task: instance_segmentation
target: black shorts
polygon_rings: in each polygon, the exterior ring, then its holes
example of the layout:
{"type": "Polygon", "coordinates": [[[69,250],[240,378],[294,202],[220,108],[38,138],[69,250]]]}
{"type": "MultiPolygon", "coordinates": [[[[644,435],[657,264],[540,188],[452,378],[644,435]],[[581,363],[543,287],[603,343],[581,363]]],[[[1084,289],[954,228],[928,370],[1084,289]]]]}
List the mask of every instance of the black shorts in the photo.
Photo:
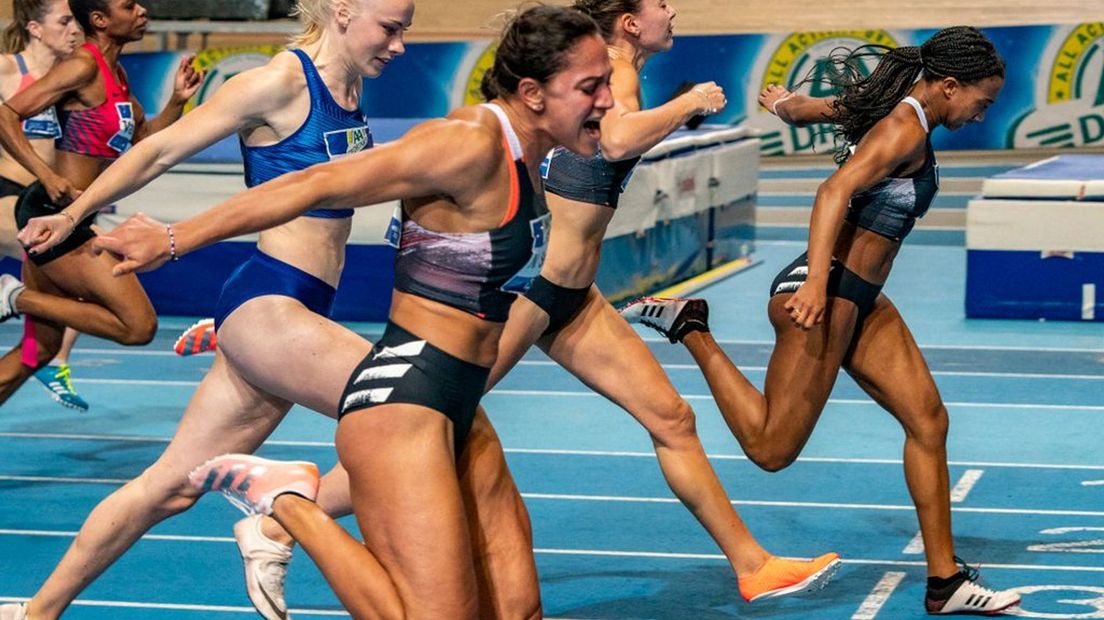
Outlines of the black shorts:
{"type": "MultiPolygon", "coordinates": [[[[18,229],[23,229],[31,218],[58,213],[63,208],[51,203],[50,198],[45,188],[41,183],[36,181],[25,189],[20,195],[15,207],[16,224],[18,229]]],[[[97,235],[91,230],[95,218],[90,216],[78,223],[70,236],[56,246],[44,252],[28,255],[34,264],[41,266],[48,263],[78,248],[97,235]]]]}
{"type": "MultiPolygon", "coordinates": [[[[860,323],[873,309],[882,287],[865,280],[833,258],[826,291],[828,296],[846,299],[855,303],[859,311],[858,322],[860,323]]],[[[772,283],[770,296],[787,293],[794,293],[807,278],[808,257],[806,252],[780,271],[772,283]]]]}
{"type": "Polygon", "coordinates": [[[575,318],[581,310],[585,302],[590,286],[579,288],[568,288],[557,285],[549,281],[542,276],[537,276],[523,295],[549,315],[549,326],[542,335],[546,335],[558,332],[575,318]]]}
{"type": "Polygon", "coordinates": [[[17,196],[27,187],[5,177],[0,177],[0,198],[4,198],[10,196],[17,196]]]}
{"type": "Polygon", "coordinates": [[[367,356],[352,373],[343,392],[338,411],[338,420],[349,414],[382,405],[399,403],[419,405],[440,412],[453,422],[454,430],[455,453],[458,459],[464,446],[491,370],[471,363],[450,355],[389,321],[382,337],[367,356]]]}

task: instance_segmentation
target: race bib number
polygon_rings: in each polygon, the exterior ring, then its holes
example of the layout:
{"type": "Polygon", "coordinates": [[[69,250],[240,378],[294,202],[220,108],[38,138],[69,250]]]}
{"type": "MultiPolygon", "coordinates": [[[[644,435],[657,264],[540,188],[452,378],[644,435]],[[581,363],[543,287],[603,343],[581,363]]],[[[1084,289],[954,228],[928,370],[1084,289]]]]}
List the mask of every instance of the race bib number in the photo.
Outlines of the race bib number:
{"type": "Polygon", "coordinates": [[[132,103],[129,102],[115,103],[116,110],[119,120],[119,130],[107,143],[108,146],[119,153],[125,153],[132,145],[136,125],[134,116],[132,103]]]}
{"type": "Polygon", "coordinates": [[[529,221],[532,238],[532,246],[530,259],[527,264],[505,283],[500,289],[505,292],[521,294],[527,291],[533,280],[539,275],[547,251],[550,222],[550,215],[546,214],[529,221]]]}

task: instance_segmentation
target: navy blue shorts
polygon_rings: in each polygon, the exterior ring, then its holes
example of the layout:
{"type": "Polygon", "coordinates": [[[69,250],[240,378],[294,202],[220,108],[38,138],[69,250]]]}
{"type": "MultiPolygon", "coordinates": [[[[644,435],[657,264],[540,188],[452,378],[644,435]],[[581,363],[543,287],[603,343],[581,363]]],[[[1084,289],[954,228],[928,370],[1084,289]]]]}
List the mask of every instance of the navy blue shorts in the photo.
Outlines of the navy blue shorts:
{"type": "Polygon", "coordinates": [[[291,265],[256,250],[253,255],[230,275],[224,284],[214,314],[216,332],[230,314],[240,306],[251,299],[267,295],[277,295],[290,297],[299,301],[311,311],[327,318],[331,317],[336,289],[324,281],[291,265]]]}

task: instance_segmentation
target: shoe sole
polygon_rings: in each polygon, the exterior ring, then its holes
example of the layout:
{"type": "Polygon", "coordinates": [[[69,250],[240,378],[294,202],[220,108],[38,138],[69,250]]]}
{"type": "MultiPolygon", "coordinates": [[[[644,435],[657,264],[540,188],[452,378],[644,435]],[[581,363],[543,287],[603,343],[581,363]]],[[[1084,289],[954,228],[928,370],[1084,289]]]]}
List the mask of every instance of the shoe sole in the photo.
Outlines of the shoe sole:
{"type": "MultiPolygon", "coordinates": [[[[246,578],[246,586],[247,594],[258,615],[267,620],[285,620],[289,617],[287,613],[281,614],[277,611],[275,603],[269,596],[267,592],[260,584],[260,576],[252,570],[251,560],[246,557],[242,540],[244,536],[238,537],[237,524],[235,524],[234,531],[236,544],[238,548],[246,578]],[[264,612],[258,602],[263,601],[269,613],[264,612]]],[[[244,527],[252,527],[250,523],[244,527]]]]}
{"type": "Polygon", "coordinates": [[[211,339],[215,338],[213,320],[206,319],[197,322],[187,328],[175,342],[172,348],[177,355],[184,357],[200,354],[213,351],[217,349],[217,344],[213,346],[209,344],[211,339]],[[212,326],[209,330],[205,330],[201,336],[201,345],[200,351],[194,351],[195,336],[190,333],[196,328],[204,324],[212,326]],[[206,344],[202,344],[202,340],[206,340],[206,344]],[[192,346],[184,346],[188,344],[192,346]]]}
{"type": "Polygon", "coordinates": [[[992,616],[1001,615],[1006,611],[1014,607],[1018,606],[1022,603],[1022,599],[1019,599],[1014,602],[995,610],[983,611],[971,611],[967,610],[948,612],[927,612],[928,615],[964,615],[987,616],[992,616]]]}
{"type": "Polygon", "coordinates": [[[89,406],[84,408],[66,401],[46,385],[39,381],[38,382],[39,384],[47,393],[54,402],[66,408],[75,410],[81,413],[85,413],[89,410],[89,406]]]}
{"type": "Polygon", "coordinates": [[[752,598],[748,602],[752,602],[785,596],[802,592],[818,590],[822,589],[829,583],[836,572],[842,564],[841,559],[835,559],[820,570],[798,583],[788,587],[769,591],[752,598]]]}

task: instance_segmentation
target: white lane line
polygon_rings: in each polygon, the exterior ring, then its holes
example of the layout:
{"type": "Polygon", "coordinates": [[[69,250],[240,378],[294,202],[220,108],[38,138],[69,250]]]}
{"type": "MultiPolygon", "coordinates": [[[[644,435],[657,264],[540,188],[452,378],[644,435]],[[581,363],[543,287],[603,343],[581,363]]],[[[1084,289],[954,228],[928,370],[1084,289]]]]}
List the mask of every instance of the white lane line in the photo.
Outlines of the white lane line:
{"type": "Polygon", "coordinates": [[[963,475],[952,489],[950,495],[950,499],[952,503],[960,503],[964,501],[970,492],[983,475],[984,470],[978,469],[968,469],[963,475]]]}
{"type": "MultiPolygon", "coordinates": [[[[1104,406],[1090,405],[1067,405],[1032,403],[992,403],[970,402],[944,402],[945,406],[959,408],[1002,409],[1054,410],[1087,411],[1104,411],[1104,406]]],[[[588,391],[527,390],[496,389],[490,392],[489,396],[508,396],[575,397],[584,397],[605,398],[598,394],[588,391]]],[[[827,404],[855,406],[880,406],[873,401],[864,399],[829,399],[827,404]]],[[[681,394],[685,400],[698,400],[713,401],[714,397],[710,394],[706,395],[698,394],[681,394]]]]}
{"type": "MultiPolygon", "coordinates": [[[[976,351],[1011,351],[1034,352],[1064,352],[1087,353],[1104,353],[1104,348],[1062,347],[1019,346],[1003,345],[955,345],[933,344],[920,344],[921,349],[976,351]]],[[[776,342],[769,340],[715,339],[718,344],[748,345],[763,346],[772,350],[776,342]]],[[[643,341],[651,343],[660,343],[670,346],[669,339],[651,336],[644,336],[643,341]]],[[[806,246],[807,242],[796,243],[801,246],[806,246]]]]}
{"type": "Polygon", "coordinates": [[[902,554],[909,555],[916,555],[924,553],[925,549],[922,537],[922,533],[918,531],[902,551],[902,554]]]}
{"type": "MultiPolygon", "coordinates": [[[[1104,374],[1064,374],[1042,373],[995,372],[951,371],[931,371],[932,376],[946,376],[980,378],[1044,379],[1067,380],[1104,380],[1104,374]]],[[[700,367],[695,364],[662,364],[663,369],[667,371],[700,371],[700,367]]],[[[522,366],[559,367],[558,363],[548,360],[522,360],[517,365],[522,366]]],[[[767,366],[739,366],[741,372],[766,372],[767,366]]]]}
{"type": "MultiPolygon", "coordinates": [[[[170,437],[87,434],[43,433],[0,432],[0,438],[55,440],[104,441],[147,443],[169,443],[170,437]]],[[[507,454],[602,457],[655,458],[655,453],[650,451],[614,451],[524,448],[504,448],[507,454]]],[[[948,461],[949,466],[1001,468],[1075,470],[1104,471],[1104,465],[996,462],[958,461],[948,461]]],[[[903,465],[902,459],[886,459],[831,457],[800,457],[797,462],[808,463],[882,465],[903,465]]],[[[334,442],[317,441],[272,440],[265,441],[264,446],[335,448],[334,442]]],[[[730,454],[706,454],[712,460],[748,461],[747,456],[730,454]]],[[[1095,484],[1104,485],[1104,480],[1084,483],[1087,487],[1095,484]]]]}
{"type": "Polygon", "coordinates": [[[904,572],[887,572],[881,578],[870,593],[864,600],[857,611],[852,615],[851,620],[875,620],[879,612],[906,575],[904,572]]]}
{"type": "MultiPolygon", "coordinates": [[[[731,500],[732,505],[765,507],[848,510],[896,511],[915,511],[914,505],[904,505],[837,502],[809,502],[762,500],[731,500]]],[[[564,501],[599,503],[623,503],[681,505],[681,501],[674,497],[618,496],[608,495],[560,494],[523,492],[522,497],[527,500],[564,501]]],[[[969,507],[952,508],[952,512],[961,513],[1017,515],[1072,516],[1104,518],[1104,511],[969,507]]],[[[35,481],[45,483],[108,484],[121,485],[128,481],[105,481],[101,479],[90,479],[37,477],[35,481]]],[[[10,477],[0,477],[1,481],[10,477]]]]}
{"type": "Polygon", "coordinates": [[[1104,480],[1088,480],[1081,482],[1082,486],[1104,486],[1104,480]]]}
{"type": "MultiPolygon", "coordinates": [[[[233,614],[248,614],[255,617],[257,612],[253,607],[224,606],[168,603],[154,603],[142,602],[78,599],[71,604],[75,606],[165,610],[233,614]]],[[[294,608],[289,610],[297,616],[312,616],[349,617],[348,613],[344,611],[302,609],[294,608]]],[[[13,602],[20,603],[28,600],[24,598],[8,597],[0,597],[0,602],[6,603],[13,602]]]]}

